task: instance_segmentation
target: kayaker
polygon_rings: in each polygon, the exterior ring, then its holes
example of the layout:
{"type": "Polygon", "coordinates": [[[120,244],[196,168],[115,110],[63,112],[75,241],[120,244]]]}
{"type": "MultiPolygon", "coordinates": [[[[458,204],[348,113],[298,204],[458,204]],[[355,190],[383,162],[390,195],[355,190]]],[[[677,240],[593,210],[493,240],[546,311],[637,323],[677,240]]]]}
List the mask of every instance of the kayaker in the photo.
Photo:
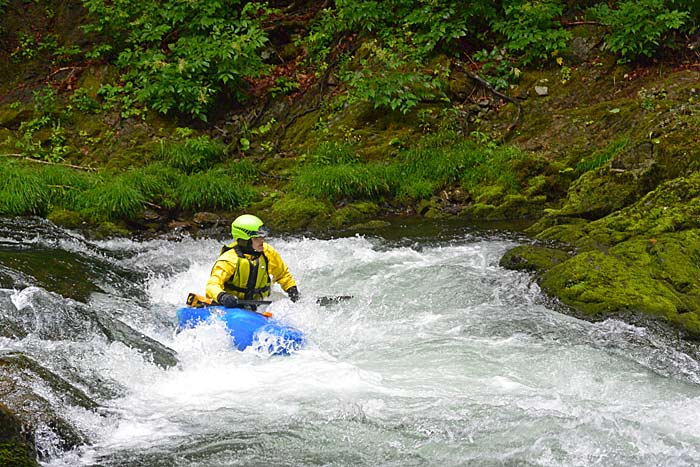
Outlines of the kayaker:
{"type": "Polygon", "coordinates": [[[252,300],[259,300],[270,295],[272,281],[277,282],[294,303],[299,299],[299,292],[294,279],[280,255],[272,246],[263,241],[268,232],[260,218],[250,214],[245,214],[236,218],[232,223],[231,230],[234,241],[223,247],[218,258],[213,267],[206,286],[206,296],[227,308],[237,307],[239,299],[252,300]]]}

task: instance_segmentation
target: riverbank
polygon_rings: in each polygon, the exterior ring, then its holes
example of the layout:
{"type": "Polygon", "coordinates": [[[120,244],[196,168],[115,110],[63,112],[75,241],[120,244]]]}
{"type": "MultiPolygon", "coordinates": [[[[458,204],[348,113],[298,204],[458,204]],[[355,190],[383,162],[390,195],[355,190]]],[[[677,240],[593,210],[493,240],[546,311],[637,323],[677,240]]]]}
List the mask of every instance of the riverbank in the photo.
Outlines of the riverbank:
{"type": "MultiPolygon", "coordinates": [[[[479,62],[434,53],[429,71],[445,81],[438,98],[411,99],[407,91],[396,106],[351,97],[349,84],[340,81],[340,65],[335,61],[325,73],[302,64],[305,51],[288,35],[279,34],[266,52],[275,57],[275,78],[250,79],[247,101],[224,95],[205,123],[173,112],[165,116],[131,100],[118,79],[119,69],[108,60],[85,60],[60,67],[65,51],[46,42],[1,51],[0,60],[11,79],[0,87],[0,164],[4,174],[0,187],[0,212],[5,215],[39,215],[68,228],[83,230],[93,237],[158,235],[175,230],[197,234],[221,230],[241,211],[255,212],[279,232],[313,232],[324,236],[336,232],[371,232],[391,224],[391,219],[453,219],[466,225],[494,222],[533,223],[527,230],[535,245],[522,247],[504,257],[504,267],[531,269],[545,291],[583,316],[597,320],[614,313],[653,317],[694,340],[700,338],[700,283],[697,240],[700,113],[700,57],[690,36],[684,49],[625,63],[606,47],[602,29],[572,24],[569,44],[546,63],[517,70],[496,50],[479,62]],[[491,69],[490,82],[481,77],[491,69]]],[[[11,3],[3,20],[15,26],[30,14],[46,35],[60,27],[87,21],[81,4],[49,12],[35,6],[25,11],[11,3]]],[[[78,32],[70,40],[82,46],[88,37],[78,32]]],[[[24,37],[17,33],[1,36],[8,43],[24,37]]],[[[347,68],[361,70],[361,54],[347,68]]]]}

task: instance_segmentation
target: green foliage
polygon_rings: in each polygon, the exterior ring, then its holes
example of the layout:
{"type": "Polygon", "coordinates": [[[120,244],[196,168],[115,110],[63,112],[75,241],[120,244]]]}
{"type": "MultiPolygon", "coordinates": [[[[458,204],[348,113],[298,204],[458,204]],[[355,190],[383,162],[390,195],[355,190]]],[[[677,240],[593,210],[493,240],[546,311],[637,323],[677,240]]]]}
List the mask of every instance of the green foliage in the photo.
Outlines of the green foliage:
{"type": "Polygon", "coordinates": [[[127,218],[132,217],[142,210],[146,201],[146,197],[136,184],[133,179],[126,175],[122,175],[112,176],[106,175],[92,188],[85,192],[83,200],[85,204],[87,213],[96,220],[127,218]]]}
{"type": "Polygon", "coordinates": [[[83,88],[77,88],[69,98],[69,105],[79,111],[92,114],[94,113],[98,113],[100,109],[100,105],[97,100],[91,97],[87,89],[83,88]]]}
{"type": "Polygon", "coordinates": [[[606,40],[609,50],[621,54],[621,61],[628,61],[642,56],[651,57],[663,44],[664,39],[667,39],[671,30],[678,30],[691,19],[688,11],[671,10],[665,4],[664,0],[640,0],[638,1],[621,1],[613,9],[605,3],[600,3],[590,10],[592,15],[609,28],[606,40]]]}
{"type": "Polygon", "coordinates": [[[308,167],[292,181],[292,187],[294,191],[308,197],[335,200],[339,200],[343,198],[356,199],[367,199],[391,193],[393,177],[390,177],[390,171],[387,166],[376,164],[345,164],[308,167]]]}
{"type": "Polygon", "coordinates": [[[58,102],[56,92],[51,86],[33,92],[34,113],[32,118],[21,123],[18,133],[19,137],[15,142],[15,146],[23,156],[54,162],[62,160],[68,149],[63,123],[69,113],[61,109],[58,102]],[[40,131],[42,136],[38,137],[40,131]]]}
{"type": "Polygon", "coordinates": [[[566,43],[571,37],[571,33],[563,29],[557,19],[562,14],[564,6],[558,1],[550,0],[548,1],[535,1],[513,2],[505,6],[505,18],[493,22],[494,30],[504,35],[507,39],[505,46],[510,51],[521,54],[521,59],[524,64],[536,62],[542,62],[566,49],[566,43]]]}
{"type": "Polygon", "coordinates": [[[382,47],[377,41],[369,41],[363,44],[360,52],[367,55],[359,60],[359,67],[345,71],[341,74],[341,78],[349,85],[352,91],[350,101],[360,101],[372,103],[375,108],[387,108],[407,113],[422,100],[442,96],[448,73],[446,69],[438,68],[426,71],[420,59],[409,57],[411,50],[399,50],[398,44],[393,48],[382,47]]]}
{"type": "Polygon", "coordinates": [[[308,155],[308,159],[313,163],[317,165],[326,165],[351,164],[359,161],[359,157],[351,145],[331,140],[322,140],[308,155]]]}
{"type": "Polygon", "coordinates": [[[181,170],[188,173],[204,170],[223,157],[225,148],[224,144],[207,136],[200,136],[186,139],[183,143],[168,144],[162,146],[162,156],[170,166],[181,170]]]}
{"type": "Polygon", "coordinates": [[[495,89],[500,90],[508,89],[509,85],[518,81],[520,77],[521,71],[514,65],[504,49],[495,47],[491,51],[483,50],[476,52],[473,57],[481,66],[481,74],[495,89]]]}
{"type": "Polygon", "coordinates": [[[207,208],[216,208],[230,210],[246,206],[254,199],[256,194],[255,190],[240,177],[232,176],[224,170],[215,170],[211,171],[195,173],[181,179],[178,188],[178,192],[182,207],[186,209],[195,210],[207,208]]]}
{"type": "Polygon", "coordinates": [[[231,0],[192,0],[185,2],[174,0],[159,2],[145,0],[123,0],[115,2],[104,0],[82,0],[96,21],[91,29],[102,34],[115,45],[118,56],[116,63],[124,70],[123,80],[133,84],[133,90],[127,89],[128,94],[134,93],[140,102],[162,113],[179,112],[204,120],[218,95],[226,91],[242,96],[245,78],[258,76],[266,69],[259,50],[267,43],[267,36],[261,24],[261,12],[267,11],[262,3],[231,0]]]}
{"type": "Polygon", "coordinates": [[[0,214],[5,215],[38,215],[45,214],[48,204],[49,193],[47,188],[42,181],[40,176],[37,172],[13,163],[5,162],[0,162],[0,169],[2,169],[3,175],[0,179],[0,214]]]}
{"type": "Polygon", "coordinates": [[[365,39],[357,51],[346,57],[344,69],[340,73],[341,79],[347,83],[352,91],[351,100],[369,101],[376,107],[395,109],[408,112],[422,99],[441,97],[448,72],[446,67],[426,66],[431,56],[439,52],[451,52],[458,41],[469,35],[475,36],[496,13],[491,2],[479,1],[390,0],[380,2],[372,0],[356,1],[343,0],[335,2],[335,6],[324,11],[313,24],[304,45],[315,65],[321,69],[328,67],[326,61],[339,35],[356,33],[365,39]]]}
{"type": "Polygon", "coordinates": [[[622,138],[610,142],[606,147],[601,150],[595,152],[588,157],[584,158],[576,165],[575,169],[577,173],[582,174],[588,171],[597,169],[607,163],[616,156],[626,147],[629,142],[629,138],[622,138]]]}

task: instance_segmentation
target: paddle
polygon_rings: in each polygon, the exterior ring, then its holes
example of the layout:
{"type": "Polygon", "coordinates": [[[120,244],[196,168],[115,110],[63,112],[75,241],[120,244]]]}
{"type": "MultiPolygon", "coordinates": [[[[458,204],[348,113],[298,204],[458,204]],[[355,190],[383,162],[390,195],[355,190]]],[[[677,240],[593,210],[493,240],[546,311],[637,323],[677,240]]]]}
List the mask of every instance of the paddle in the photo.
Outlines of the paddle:
{"type": "MultiPolygon", "coordinates": [[[[215,300],[193,293],[189,293],[187,300],[187,305],[194,307],[198,307],[218,305],[215,300]]],[[[354,298],[350,295],[342,295],[338,296],[324,296],[316,298],[316,303],[322,306],[328,306],[354,298]]],[[[269,300],[238,300],[238,304],[243,306],[250,305],[255,306],[264,305],[268,305],[273,302],[269,300]]],[[[250,310],[267,317],[272,317],[272,313],[265,311],[250,310]]]]}
{"type": "MultiPolygon", "coordinates": [[[[186,301],[187,305],[194,307],[215,306],[220,305],[215,300],[193,293],[189,293],[186,301]]],[[[272,301],[266,300],[238,300],[238,304],[243,306],[250,305],[255,306],[264,305],[268,305],[272,303],[272,301]]],[[[247,310],[251,311],[266,317],[273,317],[272,313],[267,311],[260,311],[252,309],[247,310]]]]}
{"type": "Polygon", "coordinates": [[[316,303],[322,306],[326,306],[339,303],[340,302],[354,298],[350,295],[342,295],[340,296],[325,296],[316,298],[316,303]]]}

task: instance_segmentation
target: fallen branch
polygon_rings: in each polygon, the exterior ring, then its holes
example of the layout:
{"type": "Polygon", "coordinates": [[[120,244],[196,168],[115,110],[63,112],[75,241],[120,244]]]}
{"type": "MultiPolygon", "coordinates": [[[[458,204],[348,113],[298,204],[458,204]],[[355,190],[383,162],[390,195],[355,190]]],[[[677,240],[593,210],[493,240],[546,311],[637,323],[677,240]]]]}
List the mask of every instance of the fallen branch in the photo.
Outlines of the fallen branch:
{"type": "Polygon", "coordinates": [[[67,167],[74,169],[86,171],[96,171],[96,169],[92,167],[86,166],[81,166],[65,163],[48,161],[30,158],[22,154],[11,153],[7,154],[0,154],[0,156],[7,157],[11,157],[20,158],[25,161],[44,164],[51,165],[55,165],[67,167]]]}
{"type": "Polygon", "coordinates": [[[491,86],[490,83],[478,75],[467,70],[463,70],[470,76],[470,78],[478,82],[494,95],[514,104],[517,110],[516,115],[513,121],[509,126],[506,131],[506,136],[512,132],[519,122],[521,113],[521,106],[519,102],[512,98],[500,92],[491,86]]]}

